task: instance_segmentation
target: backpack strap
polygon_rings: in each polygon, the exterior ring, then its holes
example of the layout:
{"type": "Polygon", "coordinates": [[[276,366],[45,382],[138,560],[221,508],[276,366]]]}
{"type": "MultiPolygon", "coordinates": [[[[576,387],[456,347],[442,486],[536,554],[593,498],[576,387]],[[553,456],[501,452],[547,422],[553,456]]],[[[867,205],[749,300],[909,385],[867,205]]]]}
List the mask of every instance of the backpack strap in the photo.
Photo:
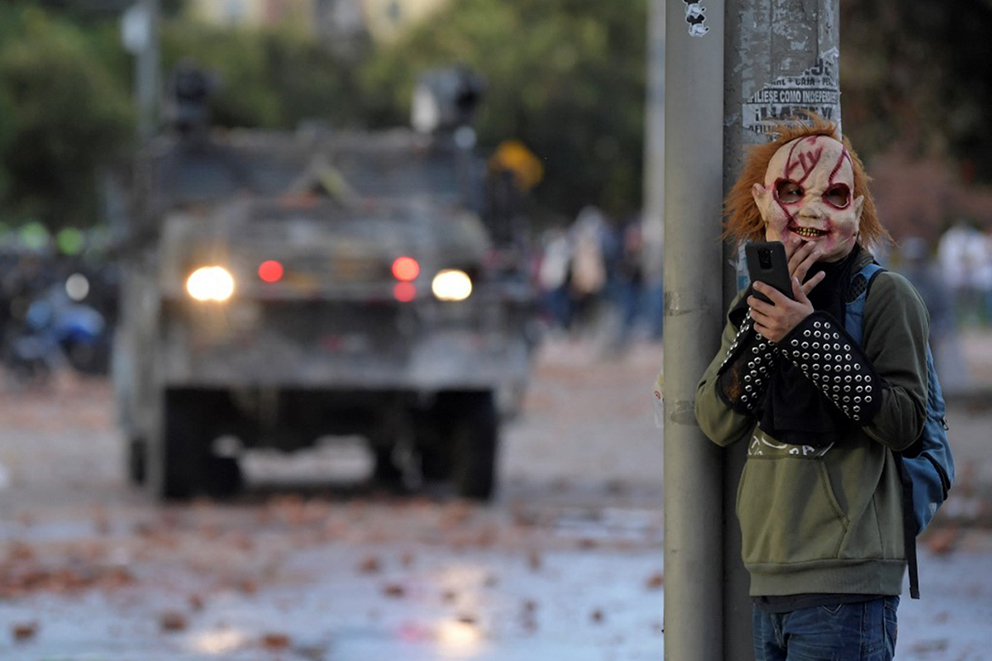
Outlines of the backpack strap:
{"type": "Polygon", "coordinates": [[[916,537],[916,523],[913,513],[914,497],[913,482],[904,464],[902,453],[898,452],[891,452],[899,471],[902,490],[903,510],[904,542],[909,578],[910,595],[912,599],[920,599],[916,537]]]}
{"type": "MultiPolygon", "coordinates": [[[[914,509],[913,482],[905,467],[901,453],[893,451],[892,455],[899,473],[902,490],[903,509],[904,543],[910,587],[910,595],[912,599],[920,599],[916,537],[916,523],[913,515],[914,509]]],[[[869,292],[875,278],[885,269],[875,262],[871,262],[858,271],[852,279],[850,287],[854,295],[852,299],[846,302],[844,324],[846,331],[863,347],[864,317],[865,307],[869,292]],[[857,281],[859,277],[864,279],[863,285],[857,281]]]]}

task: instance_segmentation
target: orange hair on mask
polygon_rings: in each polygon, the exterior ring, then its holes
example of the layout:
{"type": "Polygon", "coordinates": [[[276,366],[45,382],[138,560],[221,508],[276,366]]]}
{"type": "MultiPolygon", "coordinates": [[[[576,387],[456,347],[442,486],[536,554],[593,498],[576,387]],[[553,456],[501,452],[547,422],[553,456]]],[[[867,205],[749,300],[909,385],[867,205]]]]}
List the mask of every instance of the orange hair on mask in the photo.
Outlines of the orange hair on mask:
{"type": "Polygon", "coordinates": [[[752,188],[755,183],[763,185],[769,163],[779,149],[794,140],[812,136],[825,136],[839,140],[850,155],[854,178],[853,200],[863,195],[864,201],[859,228],[858,243],[869,248],[891,238],[888,232],[880,223],[872,196],[868,188],[869,178],[860,159],[847,138],[838,136],[836,124],[815,113],[807,111],[803,113],[803,117],[788,123],[782,122],[776,123],[772,132],[774,139],[770,142],[750,147],[741,173],[724,201],[725,230],[723,238],[732,238],[737,245],[747,241],[763,241],[765,237],[765,224],[752,194],[752,188]]]}

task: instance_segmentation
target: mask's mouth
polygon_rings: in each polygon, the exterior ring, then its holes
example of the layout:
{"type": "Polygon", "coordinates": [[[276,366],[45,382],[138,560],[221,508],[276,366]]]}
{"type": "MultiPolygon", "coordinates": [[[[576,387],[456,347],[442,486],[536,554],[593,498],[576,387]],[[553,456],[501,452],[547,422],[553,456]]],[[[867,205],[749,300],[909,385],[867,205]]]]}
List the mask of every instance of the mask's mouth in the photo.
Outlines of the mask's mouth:
{"type": "Polygon", "coordinates": [[[829,234],[829,231],[821,230],[809,227],[804,227],[796,225],[792,225],[789,229],[800,236],[807,239],[816,238],[829,234]]]}

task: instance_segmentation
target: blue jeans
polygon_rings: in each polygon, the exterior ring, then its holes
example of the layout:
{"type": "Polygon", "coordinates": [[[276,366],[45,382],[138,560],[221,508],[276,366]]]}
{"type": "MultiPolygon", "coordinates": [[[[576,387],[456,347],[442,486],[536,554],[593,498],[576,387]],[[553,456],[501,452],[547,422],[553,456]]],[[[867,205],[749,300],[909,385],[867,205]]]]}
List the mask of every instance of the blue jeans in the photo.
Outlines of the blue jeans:
{"type": "Polygon", "coordinates": [[[897,619],[898,597],[888,596],[864,602],[798,609],[787,613],[770,614],[753,607],[753,635],[756,661],[891,661],[894,655],[897,633],[897,619]]]}

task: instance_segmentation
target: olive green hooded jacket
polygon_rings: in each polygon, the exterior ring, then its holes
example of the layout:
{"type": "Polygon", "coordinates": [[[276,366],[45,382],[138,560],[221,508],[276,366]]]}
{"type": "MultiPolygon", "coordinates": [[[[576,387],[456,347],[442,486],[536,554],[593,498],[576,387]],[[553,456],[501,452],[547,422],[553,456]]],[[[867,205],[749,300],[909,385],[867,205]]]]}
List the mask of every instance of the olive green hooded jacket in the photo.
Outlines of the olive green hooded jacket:
{"type": "MultiPolygon", "coordinates": [[[[900,477],[891,452],[907,448],[920,434],[924,425],[927,387],[926,348],[929,330],[928,313],[919,295],[904,277],[886,270],[876,277],[866,300],[862,348],[883,381],[882,404],[877,414],[863,426],[852,425],[850,436],[826,449],[783,444],[759,430],[755,416],[732,411],[717,392],[717,374],[738,330],[729,320],[723,332],[721,348],[698,384],[694,413],[704,433],[720,447],[743,441],[747,444],[747,461],[739,482],[736,507],[742,533],[742,558],[751,578],[751,596],[767,596],[818,593],[900,595],[905,561],[900,477]]],[[[854,273],[872,259],[865,250],[854,267],[854,273]]]]}

